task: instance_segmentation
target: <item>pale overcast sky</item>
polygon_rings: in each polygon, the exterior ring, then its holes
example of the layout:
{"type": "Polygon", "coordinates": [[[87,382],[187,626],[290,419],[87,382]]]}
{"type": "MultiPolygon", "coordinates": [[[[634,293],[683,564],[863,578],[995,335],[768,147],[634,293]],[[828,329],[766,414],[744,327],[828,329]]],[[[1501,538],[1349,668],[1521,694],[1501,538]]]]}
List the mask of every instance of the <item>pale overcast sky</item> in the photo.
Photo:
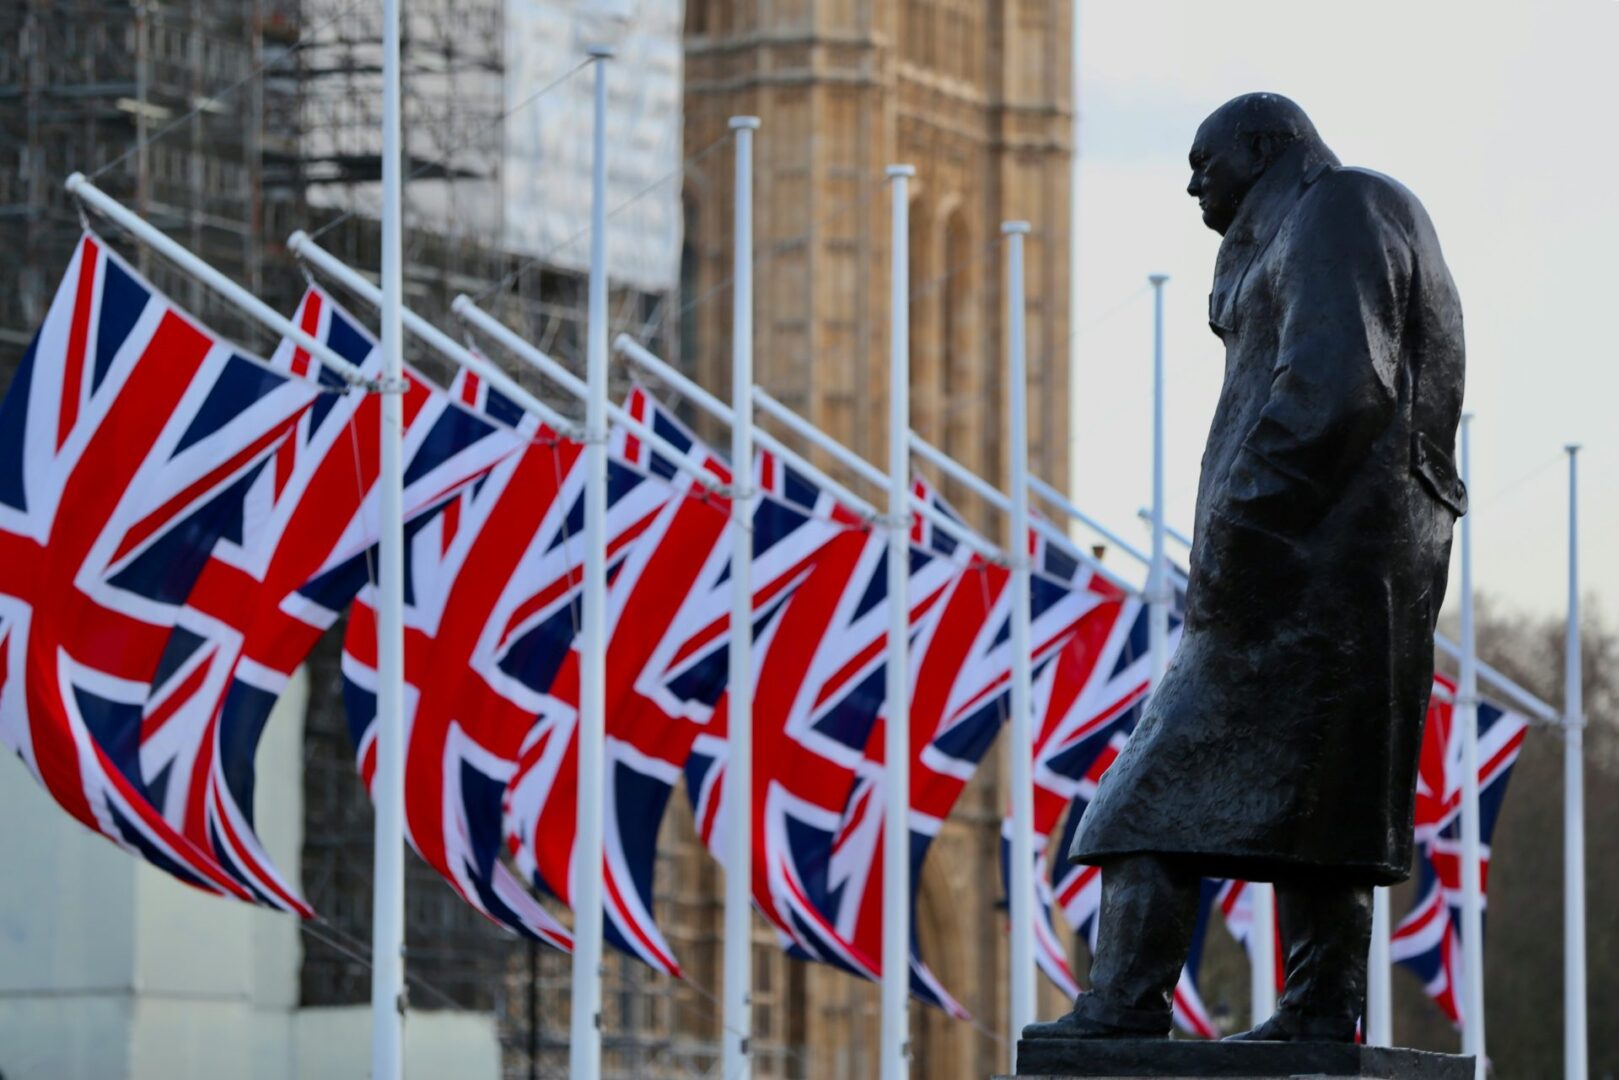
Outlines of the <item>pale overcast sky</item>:
{"type": "MultiPolygon", "coordinates": [[[[1190,528],[1202,447],[1221,380],[1224,352],[1206,326],[1206,299],[1219,238],[1203,226],[1186,188],[1188,144],[1200,120],[1225,100],[1249,90],[1278,91],[1300,102],[1343,162],[1388,173],[1410,187],[1427,206],[1461,295],[1468,334],[1467,408],[1473,412],[1474,579],[1480,592],[1536,614],[1561,613],[1566,597],[1566,442],[1580,442],[1584,589],[1611,603],[1619,594],[1619,567],[1604,542],[1619,529],[1619,385],[1613,334],[1619,287],[1619,122],[1619,0],[1418,0],[1333,3],[1286,0],[1079,0],[1080,74],[1073,482],[1081,504],[1135,538],[1146,538],[1132,516],[1150,495],[1151,302],[1144,277],[1155,270],[1172,275],[1167,288],[1167,501],[1171,523],[1190,528]]],[[[1459,528],[1449,601],[1458,589],[1459,528]]]]}

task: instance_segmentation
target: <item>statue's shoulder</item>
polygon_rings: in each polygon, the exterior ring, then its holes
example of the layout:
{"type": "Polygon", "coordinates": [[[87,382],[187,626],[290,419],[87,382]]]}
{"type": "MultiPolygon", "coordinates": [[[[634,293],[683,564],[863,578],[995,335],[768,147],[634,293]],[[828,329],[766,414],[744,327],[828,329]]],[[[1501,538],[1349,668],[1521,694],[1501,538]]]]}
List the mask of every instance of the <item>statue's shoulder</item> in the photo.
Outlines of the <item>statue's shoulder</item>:
{"type": "Polygon", "coordinates": [[[1399,181],[1382,173],[1366,168],[1331,165],[1322,165],[1311,183],[1305,201],[1314,213],[1336,219],[1355,217],[1378,220],[1411,230],[1427,228],[1427,215],[1419,199],[1399,181]]]}

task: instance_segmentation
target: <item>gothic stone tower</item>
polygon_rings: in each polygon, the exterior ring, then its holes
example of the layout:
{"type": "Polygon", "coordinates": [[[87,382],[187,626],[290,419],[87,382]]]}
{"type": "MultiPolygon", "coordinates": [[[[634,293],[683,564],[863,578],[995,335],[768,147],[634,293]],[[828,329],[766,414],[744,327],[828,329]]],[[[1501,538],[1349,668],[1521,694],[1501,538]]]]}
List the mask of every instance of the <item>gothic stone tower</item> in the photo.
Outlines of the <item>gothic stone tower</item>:
{"type": "MultiPolygon", "coordinates": [[[[761,385],[872,462],[884,461],[886,438],[889,198],[883,170],[892,163],[912,163],[910,357],[913,427],[1001,488],[1006,488],[1003,219],[1027,219],[1034,227],[1026,246],[1031,468],[1060,487],[1066,482],[1069,396],[1069,197],[1073,150],[1072,5],[1062,0],[690,0],[686,18],[685,154],[695,157],[725,136],[730,115],[753,114],[763,121],[756,143],[756,372],[761,385]]],[[[993,751],[933,846],[925,872],[917,925],[924,954],[949,988],[989,1030],[1005,1031],[1007,949],[1004,905],[998,881],[999,822],[1007,804],[1004,751],[993,751]]],[[[729,293],[733,174],[729,146],[696,160],[685,178],[687,247],[683,270],[682,364],[711,389],[729,387],[729,293]]],[[[774,984],[804,983],[791,1038],[807,1047],[810,1076],[871,1076],[877,1031],[876,988],[813,965],[801,973],[781,968],[774,984]]],[[[971,1026],[913,1006],[917,1076],[983,1076],[1005,1065],[1005,1048],[971,1026]]],[[[945,494],[991,537],[1005,539],[1006,522],[948,483],[945,494]]],[[[1050,1014],[1061,1004],[1047,987],[1041,1006],[1050,1014]]]]}

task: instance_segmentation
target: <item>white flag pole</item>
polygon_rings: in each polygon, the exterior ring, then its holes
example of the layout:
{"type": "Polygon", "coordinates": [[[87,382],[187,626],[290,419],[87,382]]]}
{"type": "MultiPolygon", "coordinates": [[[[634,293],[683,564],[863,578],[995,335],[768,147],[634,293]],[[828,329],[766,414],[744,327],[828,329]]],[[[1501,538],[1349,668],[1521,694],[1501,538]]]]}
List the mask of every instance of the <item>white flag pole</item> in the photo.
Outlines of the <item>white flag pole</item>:
{"type": "MultiPolygon", "coordinates": [[[[404,825],[403,636],[403,585],[402,454],[403,398],[398,392],[384,394],[381,402],[379,495],[378,620],[377,763],[373,787],[375,814],[372,968],[372,1077],[376,1080],[399,1080],[403,1074],[404,825]]],[[[380,342],[385,380],[396,387],[402,378],[402,174],[399,0],[383,0],[383,90],[380,342]]]]}
{"type": "Polygon", "coordinates": [[[606,200],[606,78],[611,49],[597,46],[588,51],[596,60],[594,105],[587,342],[585,449],[584,453],[585,545],[578,731],[578,823],[571,870],[575,924],[571,991],[570,1076],[578,1080],[595,1080],[600,1075],[603,924],[603,808],[605,701],[606,592],[607,376],[608,344],[605,204],[606,200]]]}
{"type": "Polygon", "coordinates": [[[1007,551],[1010,558],[1011,660],[1010,730],[1012,829],[1010,857],[1010,1024],[1009,1053],[1016,1072],[1016,1047],[1024,1028],[1035,1021],[1035,969],[1033,923],[1034,882],[1032,756],[1030,704],[1031,661],[1030,642],[1030,577],[1028,483],[1027,378],[1024,249],[1029,223],[1011,220],[1001,226],[1007,241],[1007,275],[1009,450],[1011,508],[1007,551]]]}
{"type": "Polygon", "coordinates": [[[1153,461],[1152,546],[1148,580],[1150,683],[1155,690],[1161,681],[1168,663],[1168,626],[1171,595],[1165,550],[1164,454],[1164,287],[1169,275],[1153,274],[1148,277],[1154,292],[1153,393],[1153,461]]]}
{"type": "Polygon", "coordinates": [[[1263,882],[1250,882],[1247,887],[1251,892],[1251,919],[1250,942],[1252,1023],[1257,1026],[1270,1018],[1276,1007],[1275,950],[1276,936],[1275,898],[1273,885],[1263,882]]]}
{"type": "Polygon", "coordinates": [[[1379,886],[1373,889],[1373,908],[1372,931],[1368,963],[1366,1038],[1368,1046],[1392,1046],[1391,925],[1389,893],[1387,888],[1379,886]]]}
{"type": "Polygon", "coordinates": [[[1583,803],[1583,709],[1578,548],[1578,520],[1577,445],[1567,445],[1569,470],[1568,602],[1565,652],[1564,751],[1565,812],[1564,817],[1564,956],[1565,1080],[1586,1080],[1588,1069],[1586,970],[1585,858],[1583,803]]]}
{"type": "Polygon", "coordinates": [[[908,604],[910,489],[909,452],[909,256],[908,181],[915,173],[910,165],[892,165],[886,173],[891,185],[891,259],[888,457],[888,517],[887,579],[889,620],[885,666],[886,688],[884,760],[885,784],[881,1009],[881,1078],[898,1080],[909,1075],[910,900],[911,896],[909,826],[910,778],[908,604]]]}
{"type": "MultiPolygon", "coordinates": [[[[1475,1057],[1475,1075],[1482,1080],[1486,1075],[1485,1036],[1480,824],[1479,820],[1477,676],[1476,639],[1472,577],[1472,513],[1461,519],[1460,678],[1453,719],[1460,730],[1462,754],[1461,820],[1462,824],[1462,929],[1464,989],[1463,1026],[1463,1051],[1475,1057]]],[[[1461,417],[1461,459],[1464,484],[1471,488],[1470,459],[1470,413],[1461,417]]]]}
{"type": "Polygon", "coordinates": [[[723,1076],[745,1080],[750,1076],[751,991],[752,719],[752,593],[751,589],[753,417],[751,394],[753,379],[753,277],[752,172],[753,138],[760,120],[739,115],[729,120],[736,137],[732,353],[731,463],[732,473],[731,522],[732,540],[731,563],[732,602],[728,659],[729,699],[725,802],[728,810],[723,925],[723,1005],[724,1025],[723,1076]]]}

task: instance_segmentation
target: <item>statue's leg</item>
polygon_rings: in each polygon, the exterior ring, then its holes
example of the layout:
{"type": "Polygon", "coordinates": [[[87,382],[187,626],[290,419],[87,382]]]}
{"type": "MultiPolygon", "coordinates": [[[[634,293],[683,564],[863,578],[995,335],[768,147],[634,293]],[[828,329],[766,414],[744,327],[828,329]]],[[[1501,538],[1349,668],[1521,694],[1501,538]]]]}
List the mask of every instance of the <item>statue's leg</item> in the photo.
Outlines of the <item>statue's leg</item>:
{"type": "Polygon", "coordinates": [[[1167,1037],[1172,1023],[1172,995],[1188,953],[1195,925],[1199,891],[1199,876],[1159,856],[1137,854],[1104,864],[1097,944],[1091,970],[1092,989],[1080,995],[1071,1013],[1056,1021],[1028,1026],[1023,1038],[1167,1037]]]}
{"type": "Polygon", "coordinates": [[[1276,893],[1281,935],[1286,952],[1285,987],[1274,1016],[1248,1033],[1233,1038],[1267,1041],[1353,1041],[1364,1002],[1371,928],[1371,888],[1360,886],[1310,886],[1277,884],[1276,893]]]}

